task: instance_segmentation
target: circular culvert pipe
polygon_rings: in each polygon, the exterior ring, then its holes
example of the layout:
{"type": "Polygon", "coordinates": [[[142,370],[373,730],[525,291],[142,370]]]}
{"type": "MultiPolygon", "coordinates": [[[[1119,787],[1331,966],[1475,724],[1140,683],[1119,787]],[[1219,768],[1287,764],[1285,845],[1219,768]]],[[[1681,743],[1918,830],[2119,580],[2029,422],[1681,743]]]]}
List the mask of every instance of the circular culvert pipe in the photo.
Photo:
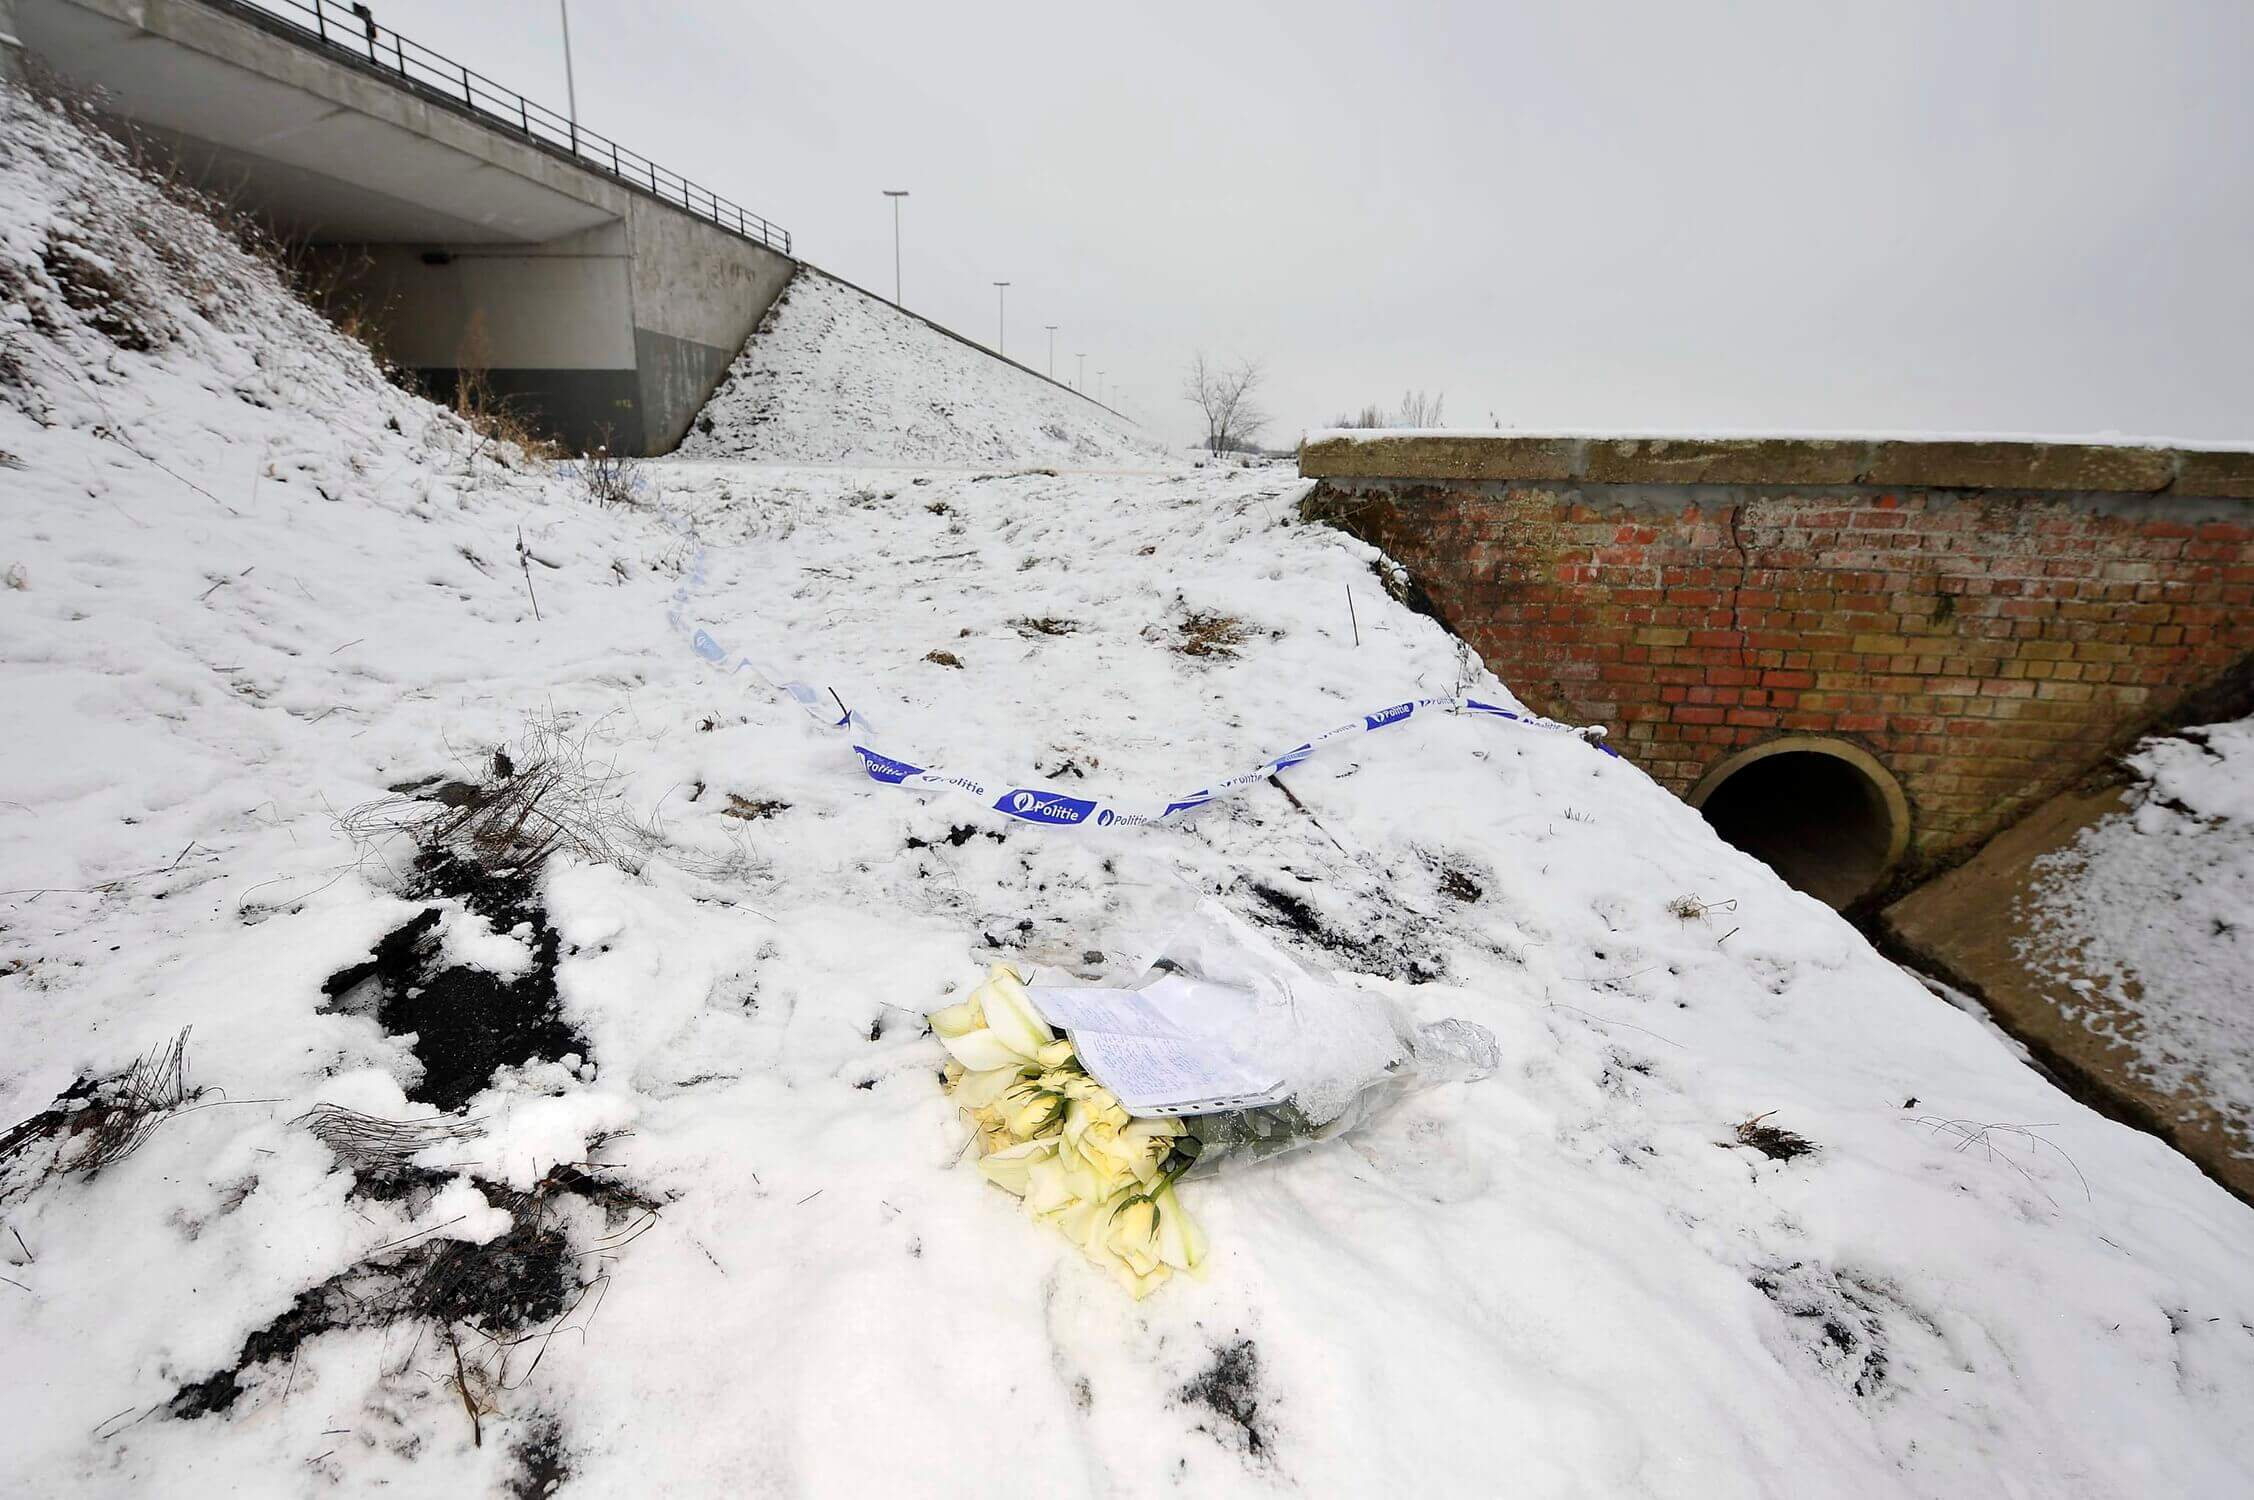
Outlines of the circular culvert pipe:
{"type": "Polygon", "coordinates": [[[1724,840],[1769,864],[1786,882],[1836,908],[1845,908],[1872,891],[1907,849],[1912,826],[1908,802],[1897,780],[1872,754],[1847,742],[1817,736],[1788,736],[1740,751],[1711,768],[1687,798],[1724,840]]]}

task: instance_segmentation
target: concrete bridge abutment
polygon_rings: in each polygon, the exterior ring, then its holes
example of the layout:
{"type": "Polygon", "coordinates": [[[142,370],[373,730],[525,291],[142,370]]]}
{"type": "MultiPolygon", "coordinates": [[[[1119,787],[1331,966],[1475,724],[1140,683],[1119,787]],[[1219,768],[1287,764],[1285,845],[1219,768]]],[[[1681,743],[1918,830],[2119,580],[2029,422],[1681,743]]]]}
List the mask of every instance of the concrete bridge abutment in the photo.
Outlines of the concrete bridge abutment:
{"type": "Polygon", "coordinates": [[[298,10],[246,0],[0,0],[0,32],[12,14],[28,55],[173,159],[191,180],[255,218],[323,267],[323,294],[347,300],[385,357],[442,400],[473,380],[566,446],[645,455],[673,448],[796,267],[782,233],[628,153],[604,159],[573,123],[564,146],[552,138],[560,120],[464,71],[459,85],[404,39],[385,32],[356,54],[360,22],[334,4],[318,12],[327,35],[309,33],[298,10]]]}

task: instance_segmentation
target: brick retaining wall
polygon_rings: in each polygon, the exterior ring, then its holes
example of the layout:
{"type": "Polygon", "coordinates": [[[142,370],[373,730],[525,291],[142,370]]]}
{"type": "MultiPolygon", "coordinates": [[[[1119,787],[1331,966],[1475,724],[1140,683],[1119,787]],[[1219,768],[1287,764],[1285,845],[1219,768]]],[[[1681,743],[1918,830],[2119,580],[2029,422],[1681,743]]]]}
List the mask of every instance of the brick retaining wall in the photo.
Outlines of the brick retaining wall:
{"type": "Polygon", "coordinates": [[[1987,443],[1642,442],[1468,437],[1315,442],[1303,454],[1303,472],[1320,480],[1308,508],[1385,550],[1409,570],[1443,618],[1534,708],[1562,719],[1610,723],[1616,747],[1680,794],[1735,751],[1790,733],[1839,737],[1870,751],[1898,778],[1913,807],[1913,849],[1927,860],[1978,841],[2254,651],[2254,503],[2254,457],[2152,449],[1987,443]]]}

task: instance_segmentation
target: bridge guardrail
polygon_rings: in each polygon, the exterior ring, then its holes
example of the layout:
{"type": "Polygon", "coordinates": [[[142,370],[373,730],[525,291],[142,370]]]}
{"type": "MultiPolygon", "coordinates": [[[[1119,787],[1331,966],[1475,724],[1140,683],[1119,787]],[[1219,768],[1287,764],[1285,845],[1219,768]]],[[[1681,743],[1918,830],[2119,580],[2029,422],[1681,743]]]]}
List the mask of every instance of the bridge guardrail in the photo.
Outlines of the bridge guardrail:
{"type": "Polygon", "coordinates": [[[515,132],[533,143],[736,234],[787,255],[792,251],[789,231],[555,111],[379,24],[368,10],[330,0],[206,0],[216,6],[361,69],[370,69],[417,94],[515,132]]]}

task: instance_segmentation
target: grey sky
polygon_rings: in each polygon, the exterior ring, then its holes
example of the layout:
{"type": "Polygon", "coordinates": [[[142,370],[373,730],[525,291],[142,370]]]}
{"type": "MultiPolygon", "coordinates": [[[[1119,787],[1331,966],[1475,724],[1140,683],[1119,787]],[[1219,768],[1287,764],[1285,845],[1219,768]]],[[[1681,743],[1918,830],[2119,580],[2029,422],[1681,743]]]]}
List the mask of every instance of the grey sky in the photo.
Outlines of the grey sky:
{"type": "MultiPolygon", "coordinates": [[[[1266,359],[1272,442],[1410,386],[1445,391],[1451,426],[1981,430],[2254,439],[2254,53],[2254,7],[2239,1],[2115,4],[1355,5],[1160,1],[1126,6],[572,0],[581,119],[789,227],[813,262],[880,292],[892,286],[889,187],[907,187],[905,301],[961,332],[994,338],[994,279],[1010,279],[1008,351],[1044,366],[1047,322],[1059,322],[1058,374],[1105,369],[1124,406],[1177,438],[1194,430],[1176,389],[1191,349],[1266,359]]],[[[378,19],[560,108],[564,93],[554,0],[377,0],[378,19]]]]}

